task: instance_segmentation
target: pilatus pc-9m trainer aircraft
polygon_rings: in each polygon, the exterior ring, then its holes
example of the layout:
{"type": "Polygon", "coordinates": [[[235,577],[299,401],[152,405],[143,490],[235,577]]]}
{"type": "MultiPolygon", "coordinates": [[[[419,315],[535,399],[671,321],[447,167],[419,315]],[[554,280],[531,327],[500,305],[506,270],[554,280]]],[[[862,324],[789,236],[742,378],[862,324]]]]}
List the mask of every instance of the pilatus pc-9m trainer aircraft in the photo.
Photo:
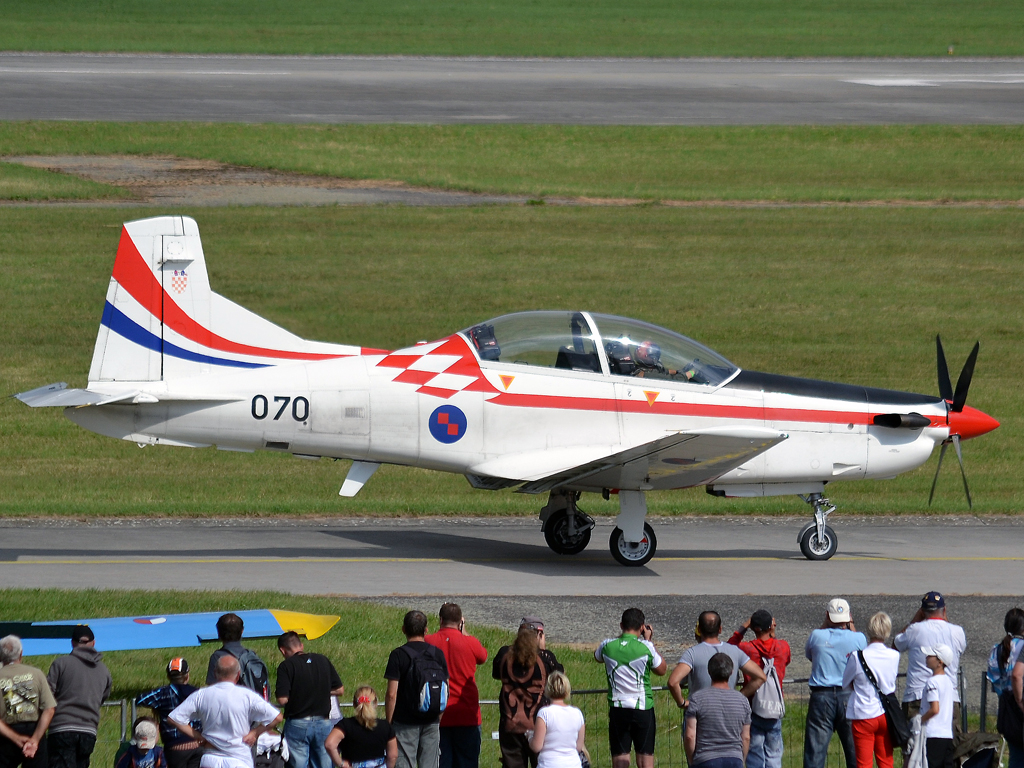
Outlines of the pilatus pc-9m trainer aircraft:
{"type": "Polygon", "coordinates": [[[391,352],[303,340],[211,291],[197,224],[186,217],[159,217],[124,224],[86,388],[70,391],[61,383],[17,395],[30,406],[63,406],[69,419],[93,432],[146,445],[208,447],[245,452],[265,450],[354,461],[339,493],[353,497],[383,462],[463,474],[475,488],[549,495],[540,515],[547,544],[559,554],[579,554],[590,542],[594,520],[576,506],[582,492],[617,494],[621,508],[609,543],[614,558],[624,565],[641,566],[653,557],[658,542],[646,519],[646,491],[702,486],[716,496],[747,497],[794,494],[811,504],[814,518],[799,533],[800,550],[810,559],[829,559],[836,551],[838,538],[825,519],[835,509],[823,495],[827,482],[893,477],[924,464],[937,444],[953,445],[960,459],[960,442],[997,428],[994,418],[964,405],[978,349],[974,349],[953,391],[939,343],[939,397],[745,371],[688,337],[640,321],[582,311],[533,311],[500,316],[438,340],[391,352]]]}

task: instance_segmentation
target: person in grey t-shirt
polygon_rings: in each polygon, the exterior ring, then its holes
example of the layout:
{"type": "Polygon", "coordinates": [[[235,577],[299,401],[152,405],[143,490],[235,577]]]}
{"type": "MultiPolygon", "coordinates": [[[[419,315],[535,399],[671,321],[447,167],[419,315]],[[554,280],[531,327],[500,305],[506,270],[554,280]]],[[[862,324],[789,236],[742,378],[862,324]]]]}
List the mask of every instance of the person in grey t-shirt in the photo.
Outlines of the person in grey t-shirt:
{"type": "Polygon", "coordinates": [[[729,684],[730,677],[735,675],[735,666],[730,656],[724,653],[717,653],[707,662],[711,685],[693,694],[685,716],[684,745],[689,768],[698,768],[713,761],[716,768],[743,768],[749,747],[750,735],[751,708],[746,698],[729,684]]]}
{"type": "Polygon", "coordinates": [[[670,676],[668,682],[669,689],[678,706],[685,709],[687,701],[682,692],[683,681],[688,681],[688,687],[691,698],[696,692],[710,687],[712,683],[708,670],[708,661],[718,653],[727,655],[733,663],[727,683],[730,688],[735,688],[739,669],[746,673],[747,680],[740,692],[749,700],[766,679],[763,670],[736,646],[719,641],[722,624],[720,615],[714,611],[704,611],[698,617],[697,634],[701,642],[685,651],[670,676]]]}

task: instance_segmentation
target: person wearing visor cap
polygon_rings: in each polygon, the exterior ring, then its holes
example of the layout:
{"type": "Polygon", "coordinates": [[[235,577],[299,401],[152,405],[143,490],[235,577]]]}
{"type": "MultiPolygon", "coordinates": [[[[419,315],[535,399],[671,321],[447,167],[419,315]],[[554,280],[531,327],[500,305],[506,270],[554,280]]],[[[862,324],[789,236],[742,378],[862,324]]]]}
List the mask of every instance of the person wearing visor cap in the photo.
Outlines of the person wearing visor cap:
{"type": "MultiPolygon", "coordinates": [[[[190,684],[190,666],[185,658],[177,657],[170,660],[165,668],[169,684],[144,694],[140,694],[136,700],[136,706],[150,708],[158,718],[160,732],[168,768],[187,768],[190,760],[196,763],[201,752],[200,742],[189,738],[171,725],[167,719],[169,714],[173,710],[198,689],[190,684]]],[[[196,730],[201,730],[201,724],[197,719],[189,724],[196,730]]]]}
{"type": "Polygon", "coordinates": [[[954,682],[946,672],[957,659],[952,648],[944,643],[920,649],[932,674],[925,684],[921,702],[921,717],[926,736],[926,752],[929,768],[953,768],[953,727],[954,713],[953,704],[954,682]]]}
{"type": "Polygon", "coordinates": [[[121,755],[114,768],[167,768],[164,750],[157,746],[158,729],[156,723],[147,718],[138,718],[135,722],[130,747],[121,755]]]}
{"type": "Polygon", "coordinates": [[[843,688],[843,678],[849,656],[866,648],[868,639],[855,629],[849,603],[843,598],[834,598],[827,603],[825,619],[821,627],[812,631],[805,646],[805,656],[811,661],[810,692],[805,728],[804,768],[824,768],[833,731],[839,735],[847,766],[855,765],[855,751],[851,721],[846,717],[850,691],[843,688]]]}
{"type": "Polygon", "coordinates": [[[963,628],[948,621],[944,596],[939,592],[931,591],[922,598],[921,606],[904,629],[894,638],[893,648],[907,654],[907,673],[903,698],[903,708],[908,720],[919,714],[923,691],[932,674],[922,649],[943,645],[948,646],[953,651],[953,657],[945,672],[953,683],[953,727],[955,732],[960,732],[960,698],[955,682],[958,678],[959,660],[966,647],[966,638],[963,628]]]}

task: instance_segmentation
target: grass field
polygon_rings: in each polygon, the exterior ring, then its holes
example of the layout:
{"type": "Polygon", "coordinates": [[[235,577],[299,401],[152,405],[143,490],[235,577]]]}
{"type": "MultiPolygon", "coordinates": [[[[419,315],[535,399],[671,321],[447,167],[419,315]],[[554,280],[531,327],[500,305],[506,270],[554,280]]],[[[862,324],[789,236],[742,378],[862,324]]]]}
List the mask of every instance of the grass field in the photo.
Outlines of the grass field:
{"type": "Polygon", "coordinates": [[[857,3],[837,0],[726,0],[710,4],[694,0],[653,0],[634,2],[554,0],[496,3],[489,0],[462,0],[422,3],[405,0],[345,0],[341,2],[264,0],[216,0],[212,2],[155,0],[143,3],[120,0],[86,3],[69,0],[7,0],[0,35],[0,50],[61,51],[146,51],[195,53],[400,54],[541,56],[641,56],[664,57],[731,56],[944,56],[951,44],[957,54],[1010,56],[1024,53],[1020,30],[1024,20],[1024,9],[1014,0],[906,0],[900,3],[871,0],[857,3]]]}
{"type": "MultiPolygon", "coordinates": [[[[400,632],[403,610],[326,597],[301,597],[280,593],[63,590],[5,590],[0,590],[0,604],[9,620],[62,620],[124,615],[159,615],[166,612],[199,611],[232,611],[261,608],[278,608],[310,613],[341,615],[341,619],[325,636],[305,643],[306,650],[327,655],[337,669],[347,690],[343,703],[349,703],[358,685],[370,684],[383,696],[383,671],[390,651],[405,641],[400,632]]],[[[203,684],[207,660],[218,644],[209,643],[202,647],[113,652],[104,655],[115,684],[110,699],[131,699],[166,683],[164,671],[168,658],[183,655],[192,666],[192,684],[203,684]]],[[[654,696],[658,721],[657,764],[661,768],[685,768],[680,737],[680,711],[665,691],[654,696]]],[[[571,702],[585,711],[587,743],[595,768],[610,768],[607,737],[607,706],[604,694],[576,695],[571,702]]],[[[566,670],[575,691],[602,689],[607,685],[603,666],[593,662],[593,648],[561,646],[552,640],[551,647],[566,670]]],[[[787,754],[784,768],[801,766],[806,687],[798,684],[787,687],[788,704],[784,730],[787,754]]],[[[479,638],[489,653],[489,661],[479,668],[476,677],[482,701],[497,699],[498,683],[491,678],[491,660],[497,649],[515,639],[510,631],[472,625],[471,617],[466,629],[479,638]]],[[[112,766],[119,733],[119,710],[106,707],[93,760],[95,766],[112,766]]],[[[489,737],[497,727],[497,707],[484,704],[481,765],[498,765],[497,744],[489,737]]],[[[280,658],[274,639],[245,641],[269,664],[272,691],[280,658]]],[[[54,657],[40,656],[25,661],[46,671],[54,657]]],[[[834,738],[828,768],[838,767],[838,740],[834,738]]],[[[628,603],[612,600],[608,613],[615,617],[628,603]]],[[[437,631],[437,617],[429,616],[429,631],[437,631]]],[[[547,629],[553,639],[557,636],[557,627],[547,629]]]]}
{"type": "MultiPolygon", "coordinates": [[[[942,332],[954,378],[975,338],[983,344],[969,402],[1002,420],[1002,428],[964,447],[977,513],[1017,513],[1024,497],[1020,471],[1024,365],[1019,287],[1023,277],[1024,211],[1012,209],[730,209],[492,207],[463,210],[394,208],[210,209],[190,212],[200,222],[213,289],[305,337],[391,348],[441,336],[490,316],[522,309],[582,307],[648,319],[696,337],[745,368],[935,393],[934,333],[942,332]]],[[[0,509],[4,515],[419,514],[535,513],[540,499],[471,490],[463,478],[388,466],[353,500],[336,496],[346,466],[264,454],[246,456],[207,450],[138,447],[86,433],[52,410],[31,410],[10,399],[0,403],[0,509]]],[[[152,214],[150,209],[9,209],[0,222],[0,328],[0,392],[11,393],[59,380],[84,386],[121,221],[152,214]]],[[[830,485],[830,495],[846,513],[924,512],[935,458],[922,469],[893,481],[830,485]]],[[[653,513],[804,512],[796,498],[737,501],[714,500],[698,490],[651,495],[653,513]]],[[[933,511],[959,513],[966,509],[954,464],[945,469],[933,511]]],[[[587,511],[612,515],[616,503],[586,498],[587,511]]]]}
{"type": "MultiPolygon", "coordinates": [[[[416,185],[466,190],[520,193],[538,197],[557,195],[672,200],[858,201],[871,200],[1024,200],[1024,126],[650,127],[343,125],[337,126],[34,122],[0,123],[0,155],[119,154],[172,155],[315,174],[364,179],[397,179],[416,185]]],[[[40,178],[38,192],[40,197],[56,196],[54,185],[40,178]]],[[[4,198],[4,180],[14,166],[0,165],[0,199],[4,198]]]]}

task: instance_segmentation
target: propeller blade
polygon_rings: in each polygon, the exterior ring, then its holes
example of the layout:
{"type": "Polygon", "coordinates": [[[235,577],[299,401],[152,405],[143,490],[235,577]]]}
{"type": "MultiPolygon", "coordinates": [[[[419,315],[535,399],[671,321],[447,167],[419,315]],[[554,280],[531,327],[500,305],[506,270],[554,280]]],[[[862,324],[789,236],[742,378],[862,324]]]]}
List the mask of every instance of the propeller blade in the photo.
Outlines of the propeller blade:
{"type": "Polygon", "coordinates": [[[940,455],[936,472],[933,481],[929,498],[928,505],[931,506],[934,494],[945,453],[948,446],[948,441],[943,441],[940,451],[940,455]]]}
{"type": "Polygon", "coordinates": [[[977,342],[964,365],[958,380],[955,392],[952,399],[952,405],[951,410],[954,412],[962,412],[966,401],[968,392],[973,375],[976,361],[980,346],[980,342],[977,342]]]}
{"type": "Polygon", "coordinates": [[[959,435],[953,435],[952,440],[955,451],[960,467],[965,492],[969,507],[969,509],[973,509],[973,507],[963,462],[959,435]]]}
{"type": "Polygon", "coordinates": [[[953,390],[943,349],[939,335],[936,336],[937,358],[938,384],[940,396],[943,400],[950,401],[953,399],[953,390]]]}

